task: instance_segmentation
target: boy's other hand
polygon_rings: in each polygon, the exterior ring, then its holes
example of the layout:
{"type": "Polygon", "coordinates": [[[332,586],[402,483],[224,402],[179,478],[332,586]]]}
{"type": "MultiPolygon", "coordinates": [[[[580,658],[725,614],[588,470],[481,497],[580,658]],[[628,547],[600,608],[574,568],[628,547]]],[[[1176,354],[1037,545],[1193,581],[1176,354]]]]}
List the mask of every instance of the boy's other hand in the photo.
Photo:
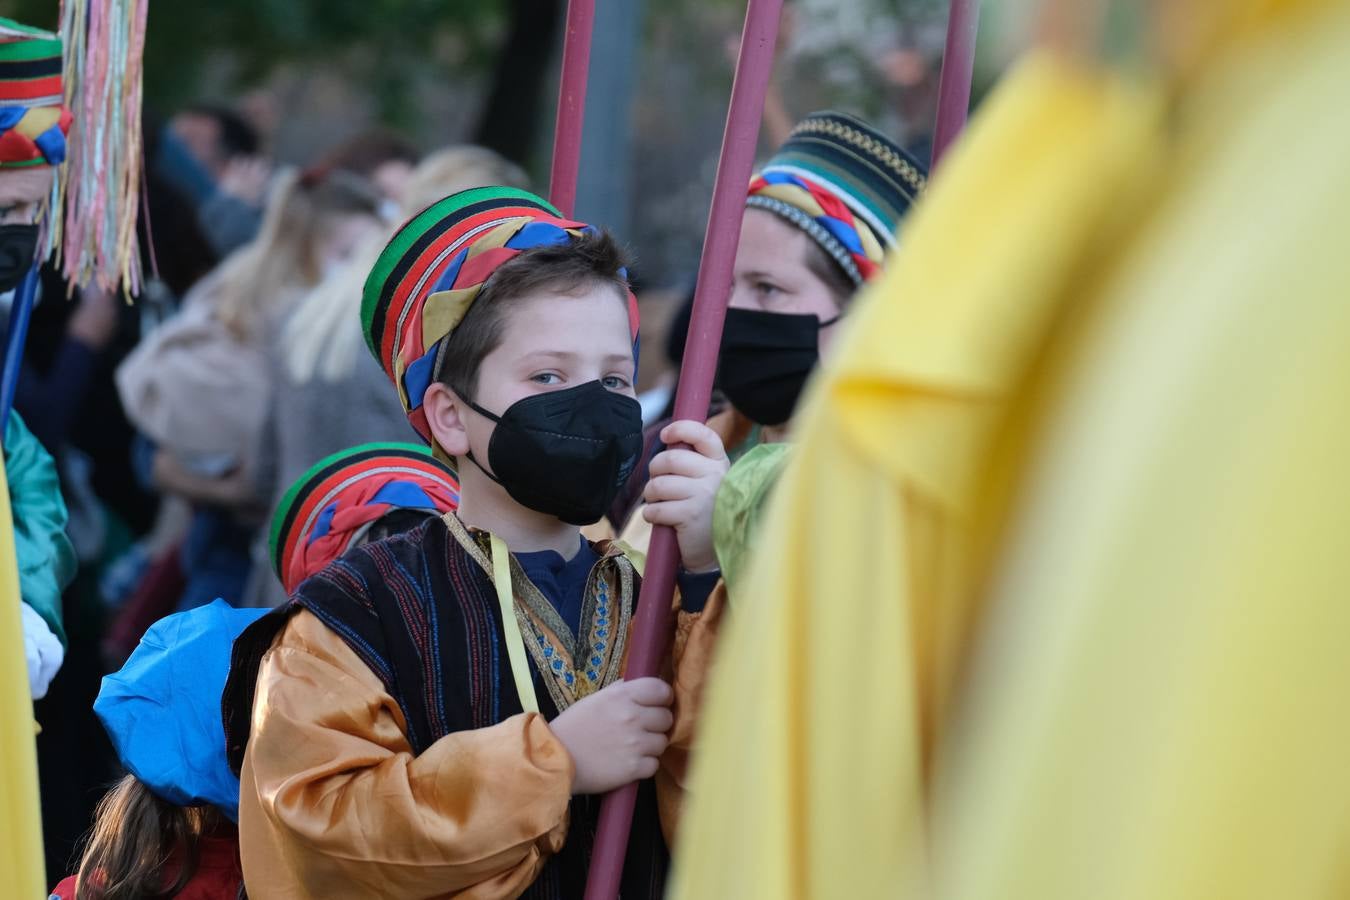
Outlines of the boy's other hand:
{"type": "Polygon", "coordinates": [[[643,678],[628,682],[617,682],[577,702],[550,723],[550,728],[570,753],[575,765],[573,794],[595,794],[607,792],[629,783],[651,777],[657,772],[659,757],[666,748],[673,718],[669,707],[673,699],[672,688],[659,678],[643,678]]]}
{"type": "Polygon", "coordinates": [[[713,571],[719,566],[713,547],[712,523],[716,493],[730,465],[720,437],[707,425],[694,421],[684,420],[671,423],[661,431],[660,438],[670,448],[657,455],[650,465],[650,479],[644,492],[644,516],[651,524],[671,526],[676,530],[683,564],[686,571],[696,573],[713,571]],[[679,445],[687,445],[694,449],[682,449],[679,445]]]}

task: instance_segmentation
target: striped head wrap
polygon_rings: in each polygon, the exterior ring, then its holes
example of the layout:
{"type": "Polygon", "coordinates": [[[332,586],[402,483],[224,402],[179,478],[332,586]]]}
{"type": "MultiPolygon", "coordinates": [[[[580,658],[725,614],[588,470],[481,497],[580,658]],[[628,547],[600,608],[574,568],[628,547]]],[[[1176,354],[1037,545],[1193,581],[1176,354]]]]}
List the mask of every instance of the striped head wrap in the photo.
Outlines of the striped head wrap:
{"type": "Polygon", "coordinates": [[[66,158],[67,145],[66,138],[73,120],[70,111],[63,105],[62,42],[57,35],[0,17],[0,168],[13,168],[60,165],[66,158]]]}
{"type": "Polygon", "coordinates": [[[338,452],[316,463],[288,489],[272,519],[269,546],[271,562],[288,594],[293,592],[301,583],[354,546],[374,522],[393,510],[410,509],[442,514],[458,507],[459,489],[456,473],[432,457],[426,446],[397,443],[373,443],[338,452]]]}
{"type": "MultiPolygon", "coordinates": [[[[564,243],[593,230],[589,225],[563,218],[548,202],[524,190],[507,187],[485,187],[463,191],[439,201],[404,225],[382,252],[365,285],[362,308],[363,328],[368,346],[395,385],[413,428],[428,442],[431,436],[422,407],[422,396],[435,378],[445,340],[461,321],[491,275],[503,264],[529,248],[564,243]]],[[[636,300],[629,291],[629,322],[636,352],[638,321],[636,300]]]]}
{"type": "Polygon", "coordinates": [[[905,213],[927,186],[925,168],[896,144],[860,120],[841,113],[826,111],[811,114],[794,128],[788,140],[752,180],[746,206],[770,211],[804,231],[860,286],[880,273],[886,252],[895,245],[898,229],[905,213]]]}

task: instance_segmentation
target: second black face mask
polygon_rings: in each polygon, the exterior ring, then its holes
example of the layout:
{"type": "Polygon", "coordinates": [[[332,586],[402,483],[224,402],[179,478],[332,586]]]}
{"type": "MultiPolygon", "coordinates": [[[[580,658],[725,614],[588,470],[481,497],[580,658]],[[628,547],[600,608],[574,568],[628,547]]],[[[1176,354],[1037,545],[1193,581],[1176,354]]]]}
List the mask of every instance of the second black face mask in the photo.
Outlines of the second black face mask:
{"type": "Polygon", "coordinates": [[[36,224],[9,224],[0,226],[0,293],[14,289],[31,269],[36,257],[39,229],[36,224]]]}
{"type": "MultiPolygon", "coordinates": [[[[471,403],[473,409],[498,423],[488,447],[489,477],[500,483],[511,497],[526,508],[549,514],[573,525],[587,525],[600,520],[635,467],[643,446],[641,408],[636,400],[608,390],[597,380],[577,387],[535,395],[515,402],[499,416],[471,403]]],[[[469,453],[469,459],[483,468],[469,453]]]]}
{"type": "Polygon", "coordinates": [[[762,425],[775,426],[785,423],[791,418],[807,378],[819,360],[818,343],[820,329],[836,320],[822,323],[816,315],[788,314],[733,308],[727,311],[721,347],[718,384],[732,405],[751,420],[762,425]]]}

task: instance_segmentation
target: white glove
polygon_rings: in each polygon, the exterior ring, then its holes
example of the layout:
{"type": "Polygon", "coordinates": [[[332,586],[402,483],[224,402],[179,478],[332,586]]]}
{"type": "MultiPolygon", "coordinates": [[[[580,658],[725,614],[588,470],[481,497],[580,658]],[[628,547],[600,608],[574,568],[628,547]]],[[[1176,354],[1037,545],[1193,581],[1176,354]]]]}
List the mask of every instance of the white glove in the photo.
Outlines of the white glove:
{"type": "Polygon", "coordinates": [[[28,603],[21,603],[24,644],[32,699],[37,700],[45,696],[52,681],[63,663],[64,649],[45,621],[28,603]]]}

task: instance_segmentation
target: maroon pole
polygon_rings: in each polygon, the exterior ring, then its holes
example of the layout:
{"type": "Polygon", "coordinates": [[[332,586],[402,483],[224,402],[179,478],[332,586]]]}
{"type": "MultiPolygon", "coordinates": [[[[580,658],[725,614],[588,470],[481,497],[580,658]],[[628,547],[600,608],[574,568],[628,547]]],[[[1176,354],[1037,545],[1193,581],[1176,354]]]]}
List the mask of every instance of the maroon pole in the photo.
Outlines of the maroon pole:
{"type": "Polygon", "coordinates": [[[948,148],[965,126],[968,112],[973,74],[979,14],[979,0],[951,0],[946,43],[941,72],[931,168],[935,169],[948,148]]]}
{"type": "Polygon", "coordinates": [[[574,215],[584,116],[589,63],[596,0],[569,0],[567,13],[550,182],[550,200],[566,218],[574,215]]]}
{"type": "MultiPolygon", "coordinates": [[[[705,239],[674,412],[675,419],[705,420],[709,404],[748,186],[753,170],[765,95],[772,71],[782,0],[749,0],[705,239]]],[[[629,658],[624,677],[629,680],[657,675],[670,643],[672,622],[670,610],[678,557],[675,531],[660,525],[653,530],[638,604],[629,641],[629,658]]],[[[638,788],[631,784],[608,795],[602,805],[585,898],[589,900],[613,900],[617,896],[638,788]]]]}

